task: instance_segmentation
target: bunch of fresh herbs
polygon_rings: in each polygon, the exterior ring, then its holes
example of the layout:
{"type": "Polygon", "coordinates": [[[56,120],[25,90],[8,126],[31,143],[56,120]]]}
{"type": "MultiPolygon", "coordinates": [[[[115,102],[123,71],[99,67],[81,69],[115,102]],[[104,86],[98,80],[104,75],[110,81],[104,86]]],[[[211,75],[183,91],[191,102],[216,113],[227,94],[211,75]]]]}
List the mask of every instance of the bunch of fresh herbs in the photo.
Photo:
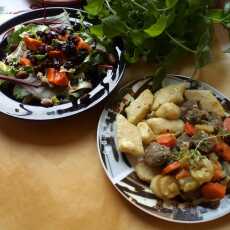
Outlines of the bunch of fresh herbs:
{"type": "Polygon", "coordinates": [[[163,79],[168,68],[174,64],[180,58],[189,53],[195,57],[195,67],[199,68],[205,65],[210,61],[211,55],[211,48],[213,37],[213,23],[222,23],[228,30],[230,27],[230,2],[226,3],[224,9],[215,9],[215,1],[211,0],[125,0],[88,0],[88,4],[84,8],[88,13],[90,18],[99,22],[91,28],[91,33],[100,40],[104,40],[107,43],[118,37],[122,38],[125,50],[124,53],[125,59],[130,63],[136,63],[139,59],[143,59],[148,62],[154,63],[158,65],[158,69],[154,74],[158,83],[154,86],[159,87],[162,79],[163,79]]]}

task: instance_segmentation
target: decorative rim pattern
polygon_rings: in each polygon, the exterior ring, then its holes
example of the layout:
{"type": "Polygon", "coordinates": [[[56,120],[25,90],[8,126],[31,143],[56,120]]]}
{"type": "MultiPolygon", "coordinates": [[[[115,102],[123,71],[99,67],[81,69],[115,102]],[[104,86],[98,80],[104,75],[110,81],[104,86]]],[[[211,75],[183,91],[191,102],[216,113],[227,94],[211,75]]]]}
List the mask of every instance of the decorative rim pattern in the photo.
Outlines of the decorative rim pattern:
{"type": "MultiPolygon", "coordinates": [[[[129,159],[118,151],[116,147],[115,131],[115,123],[116,113],[114,110],[115,102],[111,101],[102,113],[98,124],[97,135],[97,145],[101,163],[109,179],[117,190],[130,202],[135,206],[145,212],[151,215],[164,220],[173,222],[190,224],[210,221],[221,217],[229,213],[230,213],[230,195],[226,195],[224,199],[222,199],[218,208],[216,209],[212,209],[201,206],[193,206],[188,203],[181,203],[174,201],[170,202],[166,202],[156,198],[146,184],[145,184],[136,177],[134,170],[129,159]]],[[[164,82],[164,85],[175,83],[186,82],[191,89],[206,89],[211,90],[220,101],[227,111],[230,111],[230,100],[214,88],[207,84],[199,81],[196,81],[184,76],[174,75],[169,75],[164,82]]],[[[123,88],[122,91],[130,92],[130,90],[135,93],[142,87],[147,85],[149,81],[148,79],[144,79],[133,82],[123,88]]]]}
{"type": "MultiPolygon", "coordinates": [[[[0,91],[0,112],[4,113],[11,116],[23,119],[34,120],[49,120],[62,118],[67,117],[78,114],[94,106],[100,102],[110,94],[114,89],[122,77],[124,72],[125,66],[121,49],[118,45],[115,47],[117,59],[117,66],[112,70],[108,70],[106,77],[87,95],[88,96],[78,100],[75,104],[71,102],[64,104],[47,108],[39,106],[34,106],[21,103],[14,100],[10,98],[4,94],[0,91]]],[[[30,11],[19,15],[3,23],[0,27],[0,33],[1,35],[8,30],[13,27],[19,24],[24,23],[36,19],[42,18],[44,15],[44,9],[38,9],[36,10],[30,11]]],[[[52,16],[60,14],[65,9],[70,15],[70,20],[76,20],[72,18],[78,11],[83,12],[83,11],[75,9],[69,8],[54,7],[50,7],[45,9],[48,16],[52,16]]]]}

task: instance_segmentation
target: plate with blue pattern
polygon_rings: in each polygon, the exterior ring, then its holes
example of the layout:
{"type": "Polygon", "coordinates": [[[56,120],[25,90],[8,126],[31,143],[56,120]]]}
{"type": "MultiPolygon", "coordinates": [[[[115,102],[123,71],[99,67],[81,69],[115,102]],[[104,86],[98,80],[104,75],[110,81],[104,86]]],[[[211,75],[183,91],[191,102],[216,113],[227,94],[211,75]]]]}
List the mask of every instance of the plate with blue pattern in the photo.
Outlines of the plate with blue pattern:
{"type": "MultiPolygon", "coordinates": [[[[107,176],[117,190],[122,196],[139,209],[153,216],[167,221],[190,224],[191,223],[207,222],[221,217],[229,213],[230,213],[230,195],[226,195],[215,208],[207,206],[199,205],[195,206],[188,202],[176,201],[164,201],[158,198],[153,194],[148,185],[138,179],[132,165],[132,161],[125,155],[118,151],[116,143],[116,133],[115,124],[117,111],[117,107],[119,103],[119,98],[121,98],[128,93],[134,95],[146,88],[152,83],[151,79],[146,79],[138,80],[130,83],[119,90],[110,102],[105,108],[101,115],[98,125],[97,134],[97,143],[98,151],[101,163],[105,171],[107,176]]],[[[163,82],[164,86],[175,83],[187,82],[189,89],[208,89],[214,94],[224,107],[226,111],[230,111],[230,100],[213,87],[203,82],[197,81],[185,76],[175,75],[169,75],[163,82]]]]}

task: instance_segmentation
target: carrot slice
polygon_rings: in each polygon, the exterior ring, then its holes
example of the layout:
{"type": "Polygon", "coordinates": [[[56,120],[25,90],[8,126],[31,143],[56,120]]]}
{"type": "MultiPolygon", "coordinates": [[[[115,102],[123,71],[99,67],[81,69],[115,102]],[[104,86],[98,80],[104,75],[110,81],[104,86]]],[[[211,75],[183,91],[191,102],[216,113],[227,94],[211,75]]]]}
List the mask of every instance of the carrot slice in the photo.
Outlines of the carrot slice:
{"type": "Polygon", "coordinates": [[[196,133],[196,129],[191,123],[187,122],[186,121],[184,128],[184,130],[187,135],[192,136],[196,133]]]}
{"type": "Polygon", "coordinates": [[[42,44],[42,41],[32,38],[28,36],[25,36],[24,39],[25,44],[28,49],[34,51],[38,49],[38,46],[39,48],[42,44]]]}
{"type": "Polygon", "coordinates": [[[210,200],[220,199],[224,198],[224,197],[226,193],[226,186],[219,183],[215,183],[209,182],[202,186],[201,191],[203,197],[210,200]]]}
{"type": "Polygon", "coordinates": [[[55,79],[55,84],[58,86],[64,86],[64,87],[68,86],[69,80],[66,73],[64,72],[57,72],[55,79]]]}
{"type": "Polygon", "coordinates": [[[224,173],[223,172],[222,167],[219,161],[217,161],[214,166],[214,175],[212,179],[212,181],[216,181],[220,180],[224,177],[224,173]]]}
{"type": "Polygon", "coordinates": [[[168,147],[174,147],[176,144],[176,138],[174,134],[166,133],[168,134],[163,134],[159,135],[156,139],[156,142],[162,145],[164,145],[168,147]]]}
{"type": "Polygon", "coordinates": [[[55,83],[55,79],[56,71],[54,68],[48,68],[47,73],[47,75],[49,83],[54,84],[55,83]]]}
{"type": "Polygon", "coordinates": [[[181,169],[176,175],[177,176],[175,176],[177,180],[187,177],[191,176],[190,175],[189,171],[185,169],[181,169]]]}
{"type": "Polygon", "coordinates": [[[230,161],[230,146],[224,142],[219,142],[221,143],[217,143],[215,146],[215,152],[225,160],[228,161],[230,161]]]}
{"type": "Polygon", "coordinates": [[[67,41],[69,36],[67,33],[64,35],[58,35],[58,39],[62,41],[67,41]]]}
{"type": "Polygon", "coordinates": [[[58,50],[50,50],[52,51],[48,51],[48,56],[51,57],[63,57],[63,52],[62,52],[58,50]]]}
{"type": "Polygon", "coordinates": [[[20,64],[24,66],[32,66],[32,64],[30,60],[30,59],[23,57],[21,57],[19,63],[20,64]]]}
{"type": "Polygon", "coordinates": [[[77,50],[83,49],[88,51],[89,53],[91,50],[93,48],[80,37],[75,38],[77,39],[77,45],[76,46],[77,50]]]}
{"type": "Polygon", "coordinates": [[[224,129],[230,131],[230,117],[227,118],[226,117],[223,123],[223,125],[224,129]]]}
{"type": "Polygon", "coordinates": [[[60,72],[56,70],[53,68],[48,68],[47,75],[49,83],[50,83],[54,85],[60,86],[64,86],[64,87],[68,86],[69,80],[66,73],[64,72],[60,72]]]}
{"type": "Polygon", "coordinates": [[[168,174],[180,168],[181,166],[180,162],[178,161],[176,161],[168,165],[162,170],[161,174],[166,175],[164,174],[168,174]]]}

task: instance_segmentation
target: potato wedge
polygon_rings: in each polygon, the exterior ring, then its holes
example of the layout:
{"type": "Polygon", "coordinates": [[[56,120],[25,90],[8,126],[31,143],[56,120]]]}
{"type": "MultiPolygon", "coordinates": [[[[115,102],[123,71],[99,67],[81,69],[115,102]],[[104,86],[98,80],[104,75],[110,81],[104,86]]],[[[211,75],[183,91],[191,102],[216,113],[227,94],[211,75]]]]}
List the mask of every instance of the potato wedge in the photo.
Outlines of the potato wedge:
{"type": "Polygon", "coordinates": [[[225,111],[222,105],[221,104],[213,94],[208,90],[185,90],[185,95],[186,99],[190,100],[194,100],[199,102],[202,109],[206,110],[206,111],[214,113],[222,117],[224,116],[225,111]]]}
{"type": "Polygon", "coordinates": [[[118,149],[121,153],[122,152],[135,156],[140,156],[144,155],[144,150],[141,136],[137,127],[129,122],[128,121],[125,117],[120,114],[117,114],[116,121],[116,125],[117,131],[116,129],[117,135],[116,134],[117,139],[118,149]]]}
{"type": "Polygon", "coordinates": [[[149,125],[152,130],[154,134],[172,133],[173,133],[176,135],[178,135],[183,132],[184,128],[184,122],[181,120],[169,120],[162,118],[151,118],[147,120],[148,125],[149,125]]]}
{"type": "Polygon", "coordinates": [[[165,87],[159,90],[155,93],[155,99],[152,108],[152,110],[155,110],[159,108],[159,106],[163,104],[168,102],[172,102],[176,104],[178,104],[182,103],[184,99],[183,96],[184,92],[186,88],[186,84],[184,83],[180,83],[182,84],[173,84],[165,87]]]}
{"type": "Polygon", "coordinates": [[[140,121],[137,125],[138,128],[142,138],[142,140],[145,145],[147,145],[153,141],[153,139],[154,141],[156,137],[151,129],[147,123],[148,122],[143,121],[141,123],[140,121]]]}
{"type": "Polygon", "coordinates": [[[167,102],[167,103],[162,104],[157,110],[155,114],[158,118],[159,117],[165,118],[171,120],[175,120],[179,119],[181,112],[179,107],[175,104],[171,102],[167,102]]]}
{"type": "Polygon", "coordinates": [[[197,189],[200,185],[199,184],[194,178],[190,177],[184,177],[186,178],[182,178],[178,180],[180,188],[182,191],[187,192],[193,191],[197,189]]]}
{"type": "Polygon", "coordinates": [[[175,197],[180,194],[178,183],[177,185],[177,181],[174,177],[170,176],[164,176],[160,179],[159,184],[161,193],[165,198],[170,199],[171,199],[175,197]]]}
{"type": "Polygon", "coordinates": [[[196,124],[195,127],[197,130],[205,131],[207,133],[213,133],[214,131],[214,127],[212,125],[204,124],[196,124]]]}
{"type": "Polygon", "coordinates": [[[143,162],[138,162],[136,166],[135,167],[135,171],[138,177],[142,180],[146,182],[150,183],[152,179],[157,173],[157,172],[158,171],[154,170],[143,162]]]}
{"type": "Polygon", "coordinates": [[[162,177],[163,179],[163,176],[162,175],[158,175],[154,177],[153,178],[151,181],[150,188],[155,195],[159,198],[164,199],[164,197],[162,193],[161,194],[160,185],[160,181],[162,177]]]}
{"type": "Polygon", "coordinates": [[[149,89],[145,89],[134,101],[133,100],[130,104],[125,110],[125,113],[126,111],[128,121],[134,124],[136,124],[144,119],[147,114],[150,110],[154,99],[153,95],[149,89]]]}

